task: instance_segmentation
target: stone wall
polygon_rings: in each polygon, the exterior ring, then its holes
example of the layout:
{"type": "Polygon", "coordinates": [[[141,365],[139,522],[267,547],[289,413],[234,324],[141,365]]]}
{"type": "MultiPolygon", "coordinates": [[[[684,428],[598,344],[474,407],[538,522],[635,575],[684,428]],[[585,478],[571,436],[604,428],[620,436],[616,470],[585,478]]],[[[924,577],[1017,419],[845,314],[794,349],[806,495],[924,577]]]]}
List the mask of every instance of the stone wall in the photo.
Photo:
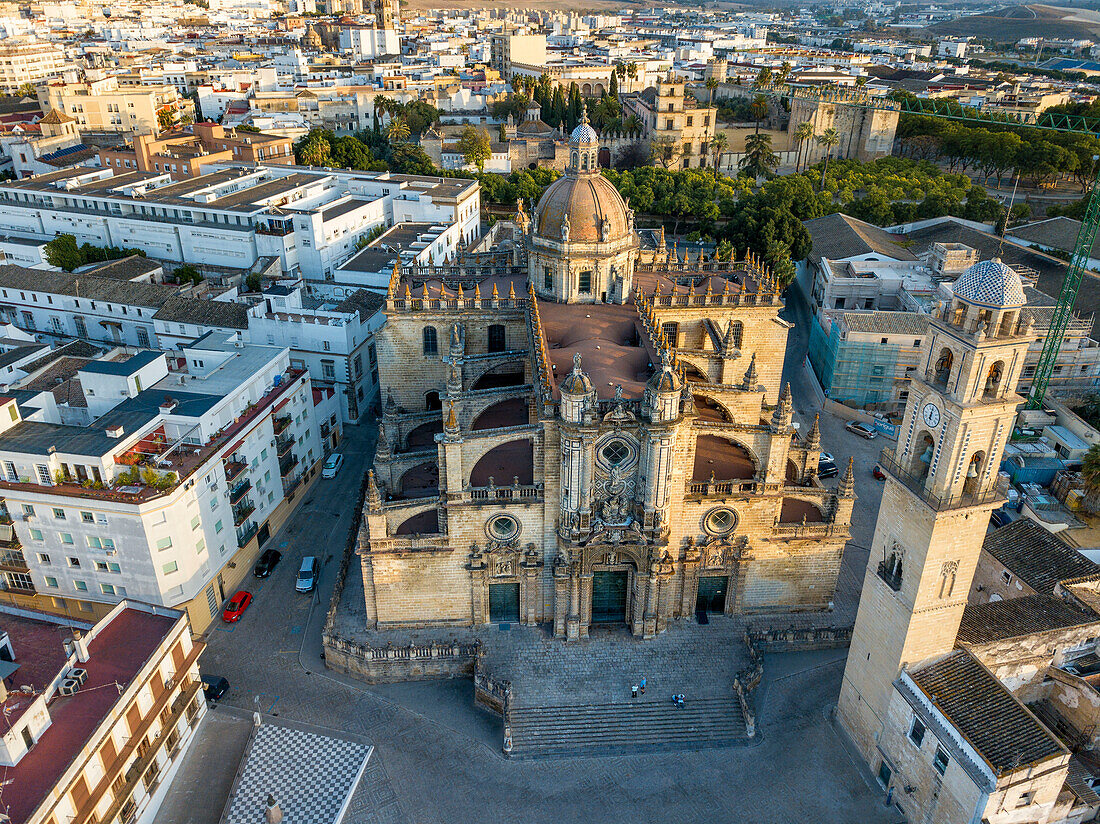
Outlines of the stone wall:
{"type": "Polygon", "coordinates": [[[770,653],[829,649],[846,647],[850,643],[853,627],[820,627],[754,630],[750,625],[747,631],[747,636],[756,651],[770,653]]]}
{"type": "Polygon", "coordinates": [[[327,636],[325,640],[325,661],[327,667],[371,683],[389,683],[470,676],[474,673],[475,661],[481,643],[458,643],[375,647],[338,637],[327,636]]]}

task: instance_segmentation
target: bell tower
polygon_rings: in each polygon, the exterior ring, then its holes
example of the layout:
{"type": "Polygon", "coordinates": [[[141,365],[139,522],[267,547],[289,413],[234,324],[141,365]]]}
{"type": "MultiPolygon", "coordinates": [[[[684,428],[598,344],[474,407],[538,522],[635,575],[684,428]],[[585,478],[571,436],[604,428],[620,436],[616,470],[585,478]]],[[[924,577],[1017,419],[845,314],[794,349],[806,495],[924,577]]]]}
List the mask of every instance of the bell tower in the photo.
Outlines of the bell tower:
{"type": "Polygon", "coordinates": [[[1026,301],[1018,274],[996,259],[972,265],[955,283],[951,301],[937,305],[931,316],[924,373],[913,378],[897,445],[883,451],[880,463],[886,478],[837,710],[839,719],[874,769],[876,744],[882,725],[882,714],[892,682],[903,669],[952,650],[991,513],[1004,499],[996,487],[997,469],[1021,399],[1015,392],[1028,344],[1034,339],[1029,318],[1025,323],[1022,311],[1026,301]]]}

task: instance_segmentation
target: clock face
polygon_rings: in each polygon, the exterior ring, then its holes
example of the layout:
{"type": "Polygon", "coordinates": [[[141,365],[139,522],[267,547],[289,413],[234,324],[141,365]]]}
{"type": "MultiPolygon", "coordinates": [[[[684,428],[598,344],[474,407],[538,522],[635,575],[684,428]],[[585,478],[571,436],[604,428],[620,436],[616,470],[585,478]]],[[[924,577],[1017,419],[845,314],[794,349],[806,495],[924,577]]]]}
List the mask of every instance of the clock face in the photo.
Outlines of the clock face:
{"type": "Polygon", "coordinates": [[[924,422],[931,427],[937,426],[940,420],[941,415],[939,410],[935,403],[929,402],[923,407],[922,414],[924,422]]]}

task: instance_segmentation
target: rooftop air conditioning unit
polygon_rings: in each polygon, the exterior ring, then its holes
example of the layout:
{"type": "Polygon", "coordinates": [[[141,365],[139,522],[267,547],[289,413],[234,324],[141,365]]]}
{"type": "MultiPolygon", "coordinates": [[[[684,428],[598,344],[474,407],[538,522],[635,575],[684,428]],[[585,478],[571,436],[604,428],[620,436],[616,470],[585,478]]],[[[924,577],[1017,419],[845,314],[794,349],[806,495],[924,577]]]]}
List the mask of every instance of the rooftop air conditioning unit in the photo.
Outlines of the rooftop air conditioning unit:
{"type": "Polygon", "coordinates": [[[67,678],[62,681],[59,691],[61,695],[69,696],[75,694],[80,688],[80,682],[73,678],[67,678]]]}
{"type": "Polygon", "coordinates": [[[67,678],[77,681],[81,685],[83,685],[87,679],[88,673],[86,669],[78,667],[74,667],[69,672],[67,678]]]}

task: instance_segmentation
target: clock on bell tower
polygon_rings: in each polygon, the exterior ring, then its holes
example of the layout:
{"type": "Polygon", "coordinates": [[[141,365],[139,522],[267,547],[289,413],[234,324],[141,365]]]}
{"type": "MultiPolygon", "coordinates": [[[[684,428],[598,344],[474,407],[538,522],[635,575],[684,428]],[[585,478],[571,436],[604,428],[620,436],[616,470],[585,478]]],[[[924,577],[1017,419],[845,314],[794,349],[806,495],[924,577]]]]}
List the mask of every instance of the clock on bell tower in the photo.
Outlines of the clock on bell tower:
{"type": "Polygon", "coordinates": [[[885,700],[900,669],[952,650],[991,511],[1004,500],[996,485],[997,469],[1021,399],[1015,392],[1028,345],[1034,338],[1019,275],[997,259],[973,265],[955,282],[952,300],[935,308],[930,319],[928,348],[923,372],[913,379],[896,446],[883,451],[880,462],[886,478],[838,706],[838,718],[872,764],[885,700]]]}

